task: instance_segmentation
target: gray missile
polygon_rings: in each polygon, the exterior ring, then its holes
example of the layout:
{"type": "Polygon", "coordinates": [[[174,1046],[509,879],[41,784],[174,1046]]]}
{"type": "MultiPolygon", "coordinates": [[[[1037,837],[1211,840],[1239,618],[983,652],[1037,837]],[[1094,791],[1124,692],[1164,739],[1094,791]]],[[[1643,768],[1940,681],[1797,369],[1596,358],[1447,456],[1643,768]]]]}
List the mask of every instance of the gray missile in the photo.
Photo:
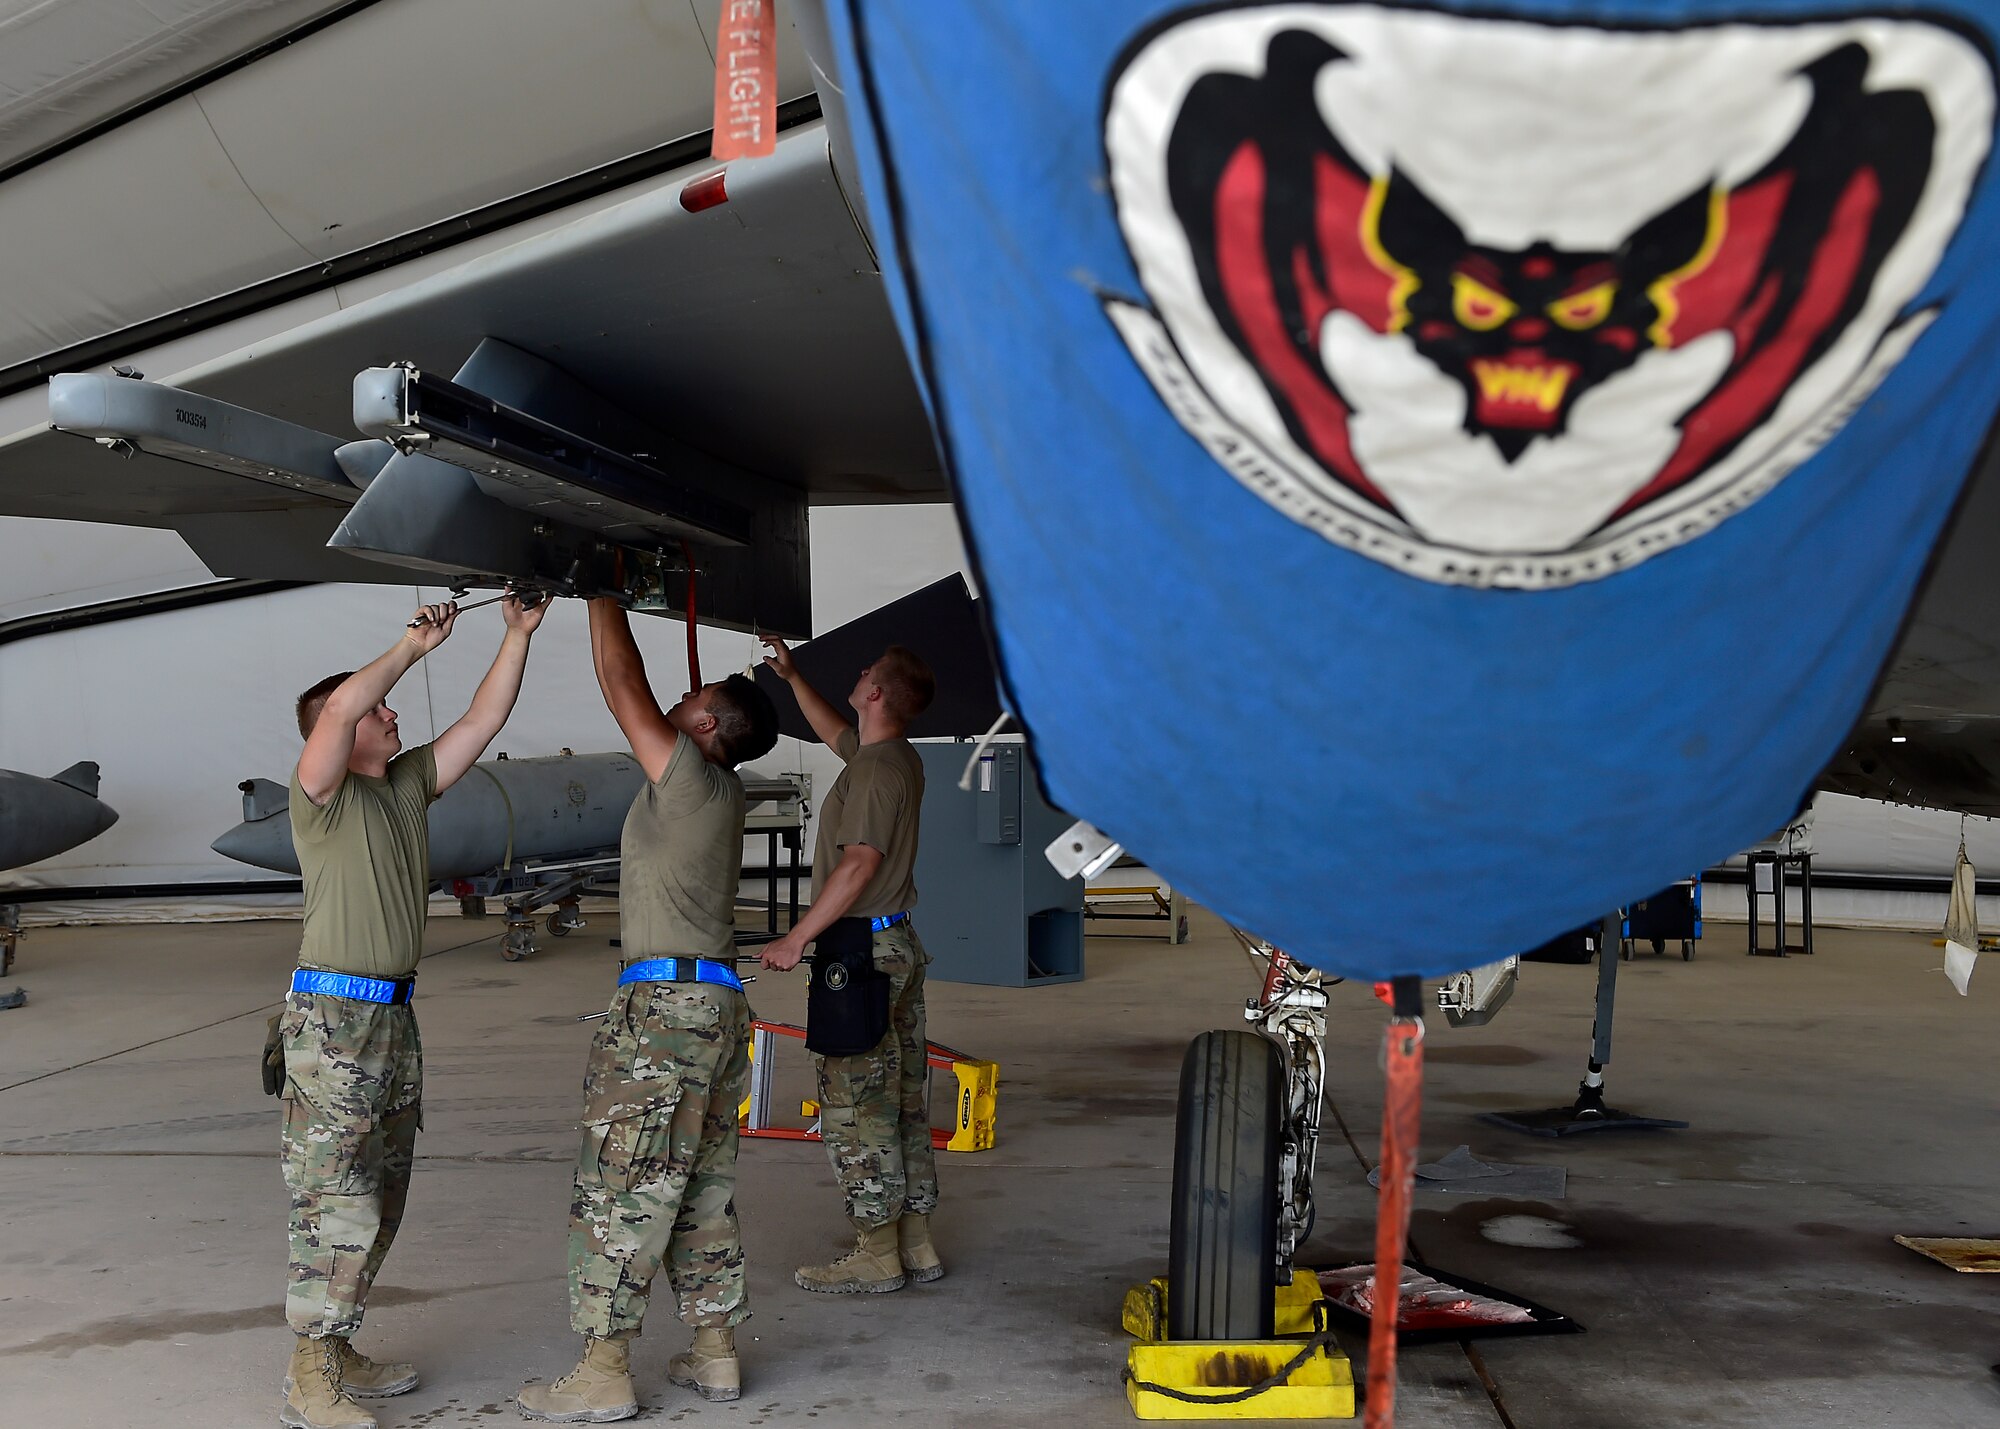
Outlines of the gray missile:
{"type": "MultiPolygon", "coordinates": [[[[583,857],[616,849],[626,814],[645,777],[635,760],[625,752],[484,761],[476,765],[429,808],[430,878],[435,881],[479,875],[512,862],[583,857]]],[[[264,778],[244,782],[244,821],[211,844],[218,853],[254,866],[295,874],[301,871],[291,831],[288,787],[264,778]]]]}
{"type": "MultiPolygon", "coordinates": [[[[616,851],[627,813],[644,780],[643,772],[628,752],[490,760],[479,763],[429,808],[430,877],[433,882],[484,875],[511,863],[571,861],[616,851]]],[[[212,843],[216,852],[253,866],[295,874],[301,870],[291,835],[288,787],[263,778],[244,782],[244,821],[212,843]]],[[[793,794],[790,783],[761,780],[753,774],[744,779],[749,802],[793,794]]]]}
{"type": "Polygon", "coordinates": [[[119,815],[98,799],[99,765],[84,760],[47,779],[13,770],[0,770],[0,870],[15,868],[52,857],[84,843],[113,826],[119,815]]]}

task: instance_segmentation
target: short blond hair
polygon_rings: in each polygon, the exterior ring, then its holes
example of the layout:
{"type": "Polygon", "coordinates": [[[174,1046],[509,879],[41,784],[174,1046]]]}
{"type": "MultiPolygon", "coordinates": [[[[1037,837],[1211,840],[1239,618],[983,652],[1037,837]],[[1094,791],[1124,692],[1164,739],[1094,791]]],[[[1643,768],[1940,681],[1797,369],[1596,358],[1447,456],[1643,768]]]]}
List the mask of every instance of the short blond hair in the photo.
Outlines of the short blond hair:
{"type": "Polygon", "coordinates": [[[331,694],[356,672],[348,671],[331,675],[319,681],[298,696],[295,707],[297,723],[302,738],[308,740],[331,694]]]}
{"type": "Polygon", "coordinates": [[[879,664],[878,680],[884,691],[885,701],[891,713],[906,724],[929,708],[935,696],[935,678],[928,664],[919,656],[904,646],[892,645],[885,652],[879,664]]]}

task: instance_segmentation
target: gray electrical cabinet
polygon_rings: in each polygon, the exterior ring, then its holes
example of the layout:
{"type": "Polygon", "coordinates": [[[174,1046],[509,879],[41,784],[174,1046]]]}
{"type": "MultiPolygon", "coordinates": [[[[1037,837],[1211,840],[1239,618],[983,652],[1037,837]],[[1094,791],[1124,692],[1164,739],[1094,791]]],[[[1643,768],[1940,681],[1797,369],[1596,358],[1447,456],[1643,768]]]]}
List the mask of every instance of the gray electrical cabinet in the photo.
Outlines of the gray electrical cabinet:
{"type": "Polygon", "coordinates": [[[971,791],[957,785],[975,746],[965,742],[915,744],[926,771],[921,833],[915,876],[920,901],[913,919],[932,961],[927,974],[932,979],[1016,987],[1080,980],[1083,975],[1083,880],[1062,878],[1044,857],[1044,849],[1075,821],[1045,802],[1023,743],[994,744],[980,758],[971,791]]]}

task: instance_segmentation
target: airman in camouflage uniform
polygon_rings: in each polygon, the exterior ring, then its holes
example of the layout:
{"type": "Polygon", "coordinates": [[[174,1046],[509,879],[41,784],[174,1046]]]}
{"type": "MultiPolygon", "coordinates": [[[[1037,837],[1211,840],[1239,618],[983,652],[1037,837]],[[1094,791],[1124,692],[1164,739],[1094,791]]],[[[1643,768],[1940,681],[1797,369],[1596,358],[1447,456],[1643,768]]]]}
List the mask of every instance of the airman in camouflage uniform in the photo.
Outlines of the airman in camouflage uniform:
{"type": "Polygon", "coordinates": [[[421,1127],[422,1053],[416,1020],[409,1005],[383,1005],[324,995],[290,994],[279,1023],[288,1082],[284,1100],[283,1171],[292,1199],[287,1317],[296,1334],[350,1338],[361,1326],[365,1297],[400,1227],[408,1190],[416,1133],[421,1127]]]}
{"type": "Polygon", "coordinates": [[[585,1086],[584,1136],[574,1183],[569,1242],[571,1321],[577,1332],[602,1339],[630,1337],[641,1329],[649,1281],[664,1260],[686,1324],[697,1327],[732,1328],[746,1317],[743,1254],[733,1200],[738,1141],[737,1109],[748,1092],[751,1011],[742,993],[706,984],[637,983],[621,987],[591,1049],[585,1086]]]}
{"type": "Polygon", "coordinates": [[[593,657],[601,689],[647,778],[621,831],[620,939],[627,966],[588,1058],[582,1135],[569,1217],[570,1322],[586,1341],[579,1364],[552,1384],[525,1384],[516,1400],[522,1415],[536,1420],[605,1422],[633,1417],[639,1410],[630,1370],[630,1344],[641,1331],[653,1279],[665,1268],[695,1342],[668,1364],[669,1379],[714,1401],[739,1398],[742,1378],[732,1331],[747,1315],[743,1254],[734,1203],[739,1105],[748,1091],[751,1012],[734,969],[734,908],[739,884],[746,799],[735,765],[772,749],[778,724],[770,699],[741,675],[698,689],[664,712],[651,693],[626,615],[613,600],[596,600],[590,610],[593,657]]]}
{"type": "Polygon", "coordinates": [[[814,902],[790,932],[764,949],[763,965],[782,971],[796,966],[810,942],[869,938],[873,970],[888,980],[889,1024],[876,1046],[854,1055],[815,1057],[822,1107],[820,1131],[857,1237],[854,1250],[826,1265],[800,1266],[794,1276],[801,1288],[824,1293],[879,1293],[900,1290],[909,1278],[933,1282],[945,1273],[929,1229],[939,1194],[927,1107],[928,1076],[924,989],[927,955],[908,918],[918,899],[913,879],[924,785],[922,762],[904,735],[909,723],[930,705],[936,686],[928,666],[913,652],[895,645],[864,669],[847,700],[859,723],[852,726],[799,672],[782,640],[765,638],[774,654],[764,663],[788,683],[812,729],[846,764],[822,803],[813,864],[814,902]]]}
{"type": "Polygon", "coordinates": [[[924,998],[926,951],[908,920],[873,935],[874,966],[890,978],[890,1033],[871,1052],[845,1057],[814,1056],[821,1094],[821,1131],[851,1221],[871,1226],[894,1225],[904,1214],[928,1218],[938,1204],[938,1183],[929,1122],[926,1018],[924,998]]]}
{"type": "Polygon", "coordinates": [[[396,681],[450,634],[457,610],[451,603],[423,608],[391,649],[361,670],[324,679],[300,695],[295,712],[305,744],[290,790],[290,816],[304,884],[305,913],[298,969],[266,1050],[266,1087],[283,1095],[282,1167],[291,1200],[286,1316],[296,1338],[280,1411],[280,1422],[301,1429],[376,1429],[377,1421],[358,1400],[400,1394],[417,1386],[417,1371],[408,1363],[375,1363],[349,1342],[361,1325],[366,1297],[402,1222],[421,1112],[422,1050],[410,997],[422,946],[429,881],[427,807],[476,763],[512,710],[542,610],[509,597],[501,649],[466,713],[431,744],[402,752],[396,714],[385,701],[396,681]]]}

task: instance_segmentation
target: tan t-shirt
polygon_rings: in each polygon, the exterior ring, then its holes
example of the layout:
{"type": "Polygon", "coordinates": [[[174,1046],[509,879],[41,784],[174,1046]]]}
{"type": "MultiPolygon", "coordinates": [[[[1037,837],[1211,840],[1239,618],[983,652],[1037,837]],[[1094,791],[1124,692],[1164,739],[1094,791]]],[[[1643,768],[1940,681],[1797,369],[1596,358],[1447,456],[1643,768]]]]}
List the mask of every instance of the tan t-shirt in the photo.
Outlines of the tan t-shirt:
{"type": "Polygon", "coordinates": [[[659,780],[642,787],[625,822],[621,842],[620,904],[622,959],[626,962],[677,954],[722,959],[734,956],[733,915],[740,877],[746,798],[739,775],[706,760],[694,740],[682,733],[659,780]]]}
{"type": "Polygon", "coordinates": [[[898,738],[862,747],[857,731],[848,729],[833,748],[847,764],[821,805],[813,868],[815,888],[823,888],[838,865],[845,845],[866,844],[884,854],[881,865],[848,912],[848,916],[878,917],[915,908],[918,896],[912,876],[917,852],[924,777],[922,761],[908,740],[898,738]]]}
{"type": "Polygon", "coordinates": [[[323,807],[314,805],[303,791],[295,769],[290,792],[290,817],[304,885],[305,915],[300,961],[310,966],[370,977],[400,978],[413,972],[421,955],[429,884],[427,807],[437,798],[435,758],[430,745],[398,754],[381,777],[348,773],[323,807]]]}

